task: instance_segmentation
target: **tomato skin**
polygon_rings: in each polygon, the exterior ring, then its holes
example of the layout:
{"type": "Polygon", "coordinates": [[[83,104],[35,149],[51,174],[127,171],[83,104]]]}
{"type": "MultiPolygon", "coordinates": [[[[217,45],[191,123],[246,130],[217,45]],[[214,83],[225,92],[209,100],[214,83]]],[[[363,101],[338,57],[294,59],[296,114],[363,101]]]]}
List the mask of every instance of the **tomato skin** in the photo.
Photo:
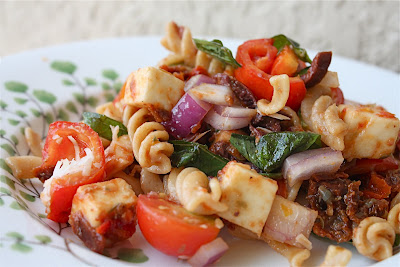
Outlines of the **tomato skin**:
{"type": "Polygon", "coordinates": [[[275,75],[286,74],[289,76],[293,76],[297,71],[299,64],[297,56],[295,54],[291,48],[287,46],[285,46],[276,58],[273,64],[271,72],[271,75],[275,75]]]}
{"type": "Polygon", "coordinates": [[[214,220],[187,212],[184,208],[177,204],[161,198],[155,195],[140,195],[138,199],[136,210],[138,222],[140,228],[143,235],[152,246],[163,253],[174,256],[191,256],[203,245],[210,242],[216,238],[220,230],[215,227],[214,220]]]}
{"type": "Polygon", "coordinates": [[[345,101],[344,97],[343,92],[339,87],[335,88],[331,88],[332,96],[333,101],[337,104],[336,105],[344,104],[344,99],[345,101]]]}
{"type": "Polygon", "coordinates": [[[66,159],[71,160],[75,158],[75,151],[74,146],[68,138],[68,136],[72,136],[78,144],[81,157],[85,156],[84,148],[88,148],[92,150],[94,158],[93,164],[99,164],[98,168],[92,168],[88,176],[83,176],[79,173],[69,174],[56,179],[52,183],[50,194],[50,202],[47,211],[47,218],[56,222],[67,222],[71,209],[73,198],[79,186],[96,182],[103,181],[105,174],[104,168],[105,164],[105,159],[103,146],[98,134],[87,125],[83,123],[76,123],[60,121],[50,124],[48,133],[42,155],[43,157],[43,163],[38,170],[45,169],[54,168],[58,161],[62,159],[66,159]],[[62,138],[61,142],[58,138],[62,138]]]}
{"type": "MultiPolygon", "coordinates": [[[[238,48],[236,59],[242,66],[242,67],[235,69],[234,74],[235,78],[247,86],[258,99],[263,99],[272,100],[273,88],[268,80],[272,77],[271,72],[278,51],[273,45],[273,39],[257,39],[255,40],[250,40],[244,43],[240,46],[238,48]]],[[[301,102],[304,98],[306,93],[306,88],[304,82],[298,77],[290,77],[290,89],[289,98],[286,105],[297,111],[300,106],[301,102]]],[[[298,61],[296,63],[298,66],[298,61]]]]}
{"type": "Polygon", "coordinates": [[[363,192],[365,196],[372,198],[379,199],[383,199],[388,198],[391,192],[391,186],[389,186],[386,182],[383,177],[372,171],[371,176],[369,182],[366,188],[363,192]]]}
{"type": "Polygon", "coordinates": [[[350,175],[363,174],[369,173],[373,171],[378,172],[385,172],[385,171],[397,169],[399,166],[395,159],[392,157],[386,157],[388,158],[380,159],[357,159],[356,162],[355,166],[354,166],[347,170],[344,171],[350,175]]]}

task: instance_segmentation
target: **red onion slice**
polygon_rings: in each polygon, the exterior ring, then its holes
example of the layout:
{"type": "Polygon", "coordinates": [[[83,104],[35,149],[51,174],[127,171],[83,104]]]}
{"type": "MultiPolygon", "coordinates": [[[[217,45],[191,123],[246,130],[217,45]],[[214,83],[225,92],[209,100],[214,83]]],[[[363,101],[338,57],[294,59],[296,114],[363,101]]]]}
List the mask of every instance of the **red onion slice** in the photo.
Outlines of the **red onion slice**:
{"type": "Polygon", "coordinates": [[[313,226],[318,214],[318,212],[292,201],[286,199],[278,195],[276,195],[262,233],[262,237],[299,247],[304,247],[303,243],[296,238],[302,234],[305,238],[309,238],[313,226]]]}
{"type": "Polygon", "coordinates": [[[192,88],[204,83],[207,84],[215,84],[215,80],[207,75],[200,74],[192,77],[185,83],[184,91],[186,92],[192,88]]]}
{"type": "Polygon", "coordinates": [[[205,122],[209,124],[216,129],[221,130],[233,130],[242,128],[248,126],[252,118],[253,117],[236,118],[224,117],[220,115],[213,109],[211,109],[208,113],[204,120],[205,122]]]}
{"type": "Polygon", "coordinates": [[[310,178],[312,174],[329,173],[334,173],[338,171],[340,167],[344,160],[342,153],[339,151],[334,150],[328,147],[318,149],[310,150],[299,153],[294,154],[285,159],[282,170],[283,177],[288,180],[288,185],[292,186],[299,181],[305,180],[310,178]]]}
{"type": "Polygon", "coordinates": [[[219,237],[209,243],[206,244],[201,246],[197,251],[188,261],[189,264],[194,267],[200,267],[207,266],[215,262],[223,256],[223,255],[229,248],[222,238],[219,237]]]}
{"type": "Polygon", "coordinates": [[[176,137],[184,138],[190,134],[193,127],[199,124],[205,116],[212,106],[204,101],[198,100],[186,93],[178,102],[172,110],[171,113],[171,120],[167,122],[163,123],[170,133],[176,137]]]}
{"type": "Polygon", "coordinates": [[[234,96],[232,90],[227,86],[212,84],[206,84],[204,83],[200,85],[193,88],[188,91],[191,95],[196,97],[198,99],[212,104],[219,105],[224,105],[229,106],[233,105],[234,101],[234,96]]]}
{"type": "Polygon", "coordinates": [[[214,110],[219,114],[224,117],[237,118],[244,118],[251,117],[251,118],[255,116],[257,112],[256,109],[245,108],[241,107],[236,107],[222,106],[216,105],[215,107],[214,105],[214,110]]]}

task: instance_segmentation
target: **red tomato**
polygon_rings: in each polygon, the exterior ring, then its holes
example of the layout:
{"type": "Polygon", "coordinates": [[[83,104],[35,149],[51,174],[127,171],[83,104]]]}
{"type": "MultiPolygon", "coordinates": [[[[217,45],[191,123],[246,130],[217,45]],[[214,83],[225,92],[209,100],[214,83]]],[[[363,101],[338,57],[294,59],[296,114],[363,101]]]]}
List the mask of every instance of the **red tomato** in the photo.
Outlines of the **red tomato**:
{"type": "Polygon", "coordinates": [[[363,191],[364,195],[371,198],[380,199],[388,198],[391,192],[391,186],[388,185],[382,176],[379,175],[372,171],[371,176],[369,182],[365,190],[363,191]]]}
{"type": "Polygon", "coordinates": [[[199,216],[189,212],[179,205],[161,198],[156,195],[139,195],[136,212],[139,226],[143,235],[146,239],[153,247],[166,254],[176,256],[191,256],[203,245],[210,242],[216,238],[220,230],[216,227],[212,217],[199,216]]]}
{"type": "MultiPolygon", "coordinates": [[[[244,43],[240,46],[238,48],[236,59],[242,66],[242,67],[235,70],[234,74],[237,79],[248,87],[258,99],[263,99],[272,100],[273,88],[268,80],[272,77],[271,72],[278,51],[273,45],[273,39],[258,39],[256,40],[250,40],[244,43]]],[[[304,98],[306,93],[306,88],[304,82],[298,77],[290,77],[290,91],[289,98],[286,105],[297,111],[300,106],[301,102],[304,98]]],[[[282,60],[283,63],[286,59],[282,60]]]]}
{"type": "Polygon", "coordinates": [[[286,74],[289,76],[293,76],[297,71],[299,64],[298,59],[294,52],[293,51],[289,46],[285,46],[276,58],[273,64],[271,72],[271,75],[275,75],[286,74]]]}
{"type": "Polygon", "coordinates": [[[43,162],[38,171],[48,170],[52,171],[59,160],[64,159],[71,160],[75,158],[75,149],[73,144],[68,137],[70,136],[75,139],[78,145],[80,153],[80,158],[86,155],[84,149],[89,148],[93,153],[94,158],[89,175],[83,176],[81,172],[69,173],[62,177],[60,177],[53,181],[50,192],[50,202],[47,211],[47,218],[57,222],[67,222],[71,210],[72,200],[79,186],[104,180],[105,171],[104,173],[105,159],[103,145],[97,133],[84,123],[76,123],[59,121],[53,123],[49,126],[49,130],[43,151],[43,162]]]}
{"type": "Polygon", "coordinates": [[[344,99],[345,101],[343,93],[341,89],[337,87],[338,88],[331,88],[332,97],[333,101],[337,104],[336,105],[344,104],[344,99]]]}
{"type": "Polygon", "coordinates": [[[390,170],[396,169],[399,167],[397,162],[396,161],[393,157],[386,157],[388,158],[380,159],[357,159],[355,165],[344,172],[348,173],[349,175],[364,174],[369,173],[373,171],[380,172],[384,172],[390,170]]]}

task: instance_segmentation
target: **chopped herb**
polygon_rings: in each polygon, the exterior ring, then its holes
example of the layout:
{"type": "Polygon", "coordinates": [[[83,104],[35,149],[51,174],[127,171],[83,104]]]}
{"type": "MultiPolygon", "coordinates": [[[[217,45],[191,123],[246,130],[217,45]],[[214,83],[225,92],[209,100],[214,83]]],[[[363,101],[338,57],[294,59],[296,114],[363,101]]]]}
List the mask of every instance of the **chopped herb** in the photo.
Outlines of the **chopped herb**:
{"type": "Polygon", "coordinates": [[[285,46],[290,46],[299,59],[305,62],[311,63],[312,62],[308,55],[306,50],[300,47],[299,43],[289,38],[282,34],[280,34],[273,37],[271,38],[275,41],[273,45],[277,48],[279,53],[285,46]]]}
{"type": "Polygon", "coordinates": [[[212,56],[223,62],[223,63],[231,65],[235,67],[241,67],[241,66],[235,59],[232,54],[231,50],[230,50],[222,45],[224,44],[219,40],[213,39],[215,40],[209,41],[197,39],[194,38],[193,40],[196,46],[199,50],[212,56]]]}
{"type": "Polygon", "coordinates": [[[88,125],[102,137],[108,140],[112,140],[112,132],[110,126],[119,126],[119,129],[118,136],[120,136],[128,134],[127,128],[120,122],[103,115],[97,113],[89,112],[84,112],[83,115],[84,122],[88,125]]]}

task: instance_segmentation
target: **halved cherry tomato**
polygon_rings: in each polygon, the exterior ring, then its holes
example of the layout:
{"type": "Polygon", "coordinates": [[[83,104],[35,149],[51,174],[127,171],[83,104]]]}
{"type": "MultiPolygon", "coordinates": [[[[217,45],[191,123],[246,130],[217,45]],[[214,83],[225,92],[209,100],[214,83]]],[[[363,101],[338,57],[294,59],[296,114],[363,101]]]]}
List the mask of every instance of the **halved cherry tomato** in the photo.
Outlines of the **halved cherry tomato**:
{"type": "Polygon", "coordinates": [[[399,166],[396,160],[392,157],[386,157],[388,158],[380,159],[356,159],[356,161],[355,166],[352,167],[347,170],[345,170],[346,173],[350,175],[363,174],[369,173],[373,171],[378,172],[384,172],[390,170],[397,169],[399,166]]]}
{"type": "Polygon", "coordinates": [[[380,199],[388,198],[391,192],[391,186],[389,186],[386,182],[383,177],[372,171],[371,176],[369,182],[365,190],[363,191],[364,195],[371,198],[380,199]]]}
{"type": "Polygon", "coordinates": [[[62,177],[59,177],[51,182],[50,197],[50,202],[47,209],[47,218],[57,222],[67,222],[71,210],[72,200],[79,186],[92,183],[98,182],[103,180],[105,175],[104,169],[105,163],[105,159],[103,146],[98,134],[87,125],[83,123],[76,123],[60,121],[50,124],[48,134],[43,151],[43,162],[38,171],[47,170],[53,170],[58,161],[62,159],[66,159],[71,160],[75,158],[75,146],[69,138],[70,136],[77,142],[80,158],[86,155],[84,149],[89,148],[93,153],[94,159],[91,165],[90,171],[88,175],[82,175],[81,171],[69,172],[62,177]]]}
{"type": "MultiPolygon", "coordinates": [[[[272,77],[271,72],[278,51],[273,45],[273,39],[257,39],[255,40],[250,40],[244,43],[240,46],[238,48],[236,59],[242,66],[242,67],[236,69],[234,73],[235,77],[249,88],[258,99],[263,99],[272,100],[273,88],[268,80],[272,77]]],[[[290,77],[290,91],[289,98],[286,105],[297,111],[300,106],[301,102],[304,98],[306,93],[306,88],[304,82],[298,77],[290,77]]]]}
{"type": "Polygon", "coordinates": [[[334,88],[331,88],[332,98],[332,99],[336,104],[337,105],[344,104],[344,99],[345,101],[344,96],[342,90],[338,87],[334,88]]]}
{"type": "Polygon", "coordinates": [[[166,254],[176,256],[191,256],[203,245],[210,242],[216,238],[220,230],[215,225],[214,218],[196,215],[185,210],[184,208],[177,204],[161,198],[157,194],[139,195],[136,212],[139,226],[143,235],[146,239],[153,247],[166,254]]]}

